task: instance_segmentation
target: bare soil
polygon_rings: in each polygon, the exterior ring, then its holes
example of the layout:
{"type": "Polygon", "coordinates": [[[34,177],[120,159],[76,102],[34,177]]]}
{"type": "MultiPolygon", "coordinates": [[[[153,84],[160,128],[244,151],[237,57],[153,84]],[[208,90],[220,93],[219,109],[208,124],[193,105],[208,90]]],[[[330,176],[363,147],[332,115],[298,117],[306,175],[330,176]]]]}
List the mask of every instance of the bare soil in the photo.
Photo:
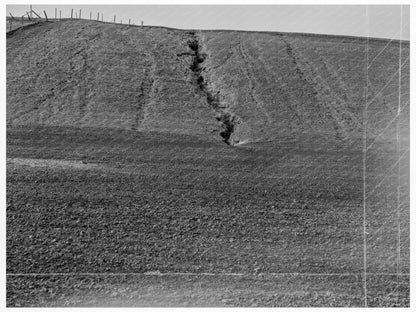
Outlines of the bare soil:
{"type": "Polygon", "coordinates": [[[372,39],[276,33],[258,33],[227,31],[186,31],[153,27],[132,27],[77,20],[39,24],[15,31],[7,39],[7,306],[364,306],[364,278],[367,282],[367,303],[371,306],[409,306],[409,44],[372,39]],[[366,277],[364,273],[364,249],[366,253],[366,277]]]}

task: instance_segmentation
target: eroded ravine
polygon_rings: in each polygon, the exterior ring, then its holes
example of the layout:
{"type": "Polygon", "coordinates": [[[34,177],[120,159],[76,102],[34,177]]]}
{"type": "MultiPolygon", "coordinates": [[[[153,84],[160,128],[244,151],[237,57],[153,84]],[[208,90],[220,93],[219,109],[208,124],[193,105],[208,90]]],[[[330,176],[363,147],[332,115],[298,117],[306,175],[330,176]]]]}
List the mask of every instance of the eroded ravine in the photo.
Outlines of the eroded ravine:
{"type": "Polygon", "coordinates": [[[188,42],[188,47],[192,50],[192,54],[193,59],[190,68],[195,76],[195,80],[200,90],[204,95],[209,105],[216,113],[216,119],[220,122],[221,126],[220,135],[225,143],[229,145],[233,145],[238,142],[232,137],[239,122],[239,118],[235,114],[231,113],[227,107],[220,102],[220,92],[210,89],[207,82],[202,73],[204,69],[203,64],[207,56],[206,54],[201,52],[201,47],[197,35],[193,32],[188,32],[189,39],[188,42]]]}

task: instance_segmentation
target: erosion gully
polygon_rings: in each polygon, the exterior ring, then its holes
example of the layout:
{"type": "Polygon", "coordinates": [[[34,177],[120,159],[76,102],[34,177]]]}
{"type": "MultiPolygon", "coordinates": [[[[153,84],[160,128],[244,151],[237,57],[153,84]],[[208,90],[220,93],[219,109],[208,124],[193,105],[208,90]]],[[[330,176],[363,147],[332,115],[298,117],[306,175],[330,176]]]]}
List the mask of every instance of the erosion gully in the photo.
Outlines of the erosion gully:
{"type": "Polygon", "coordinates": [[[232,136],[238,123],[238,118],[233,114],[229,112],[226,106],[220,104],[219,91],[210,90],[207,83],[202,74],[204,69],[202,65],[208,55],[201,53],[201,47],[198,38],[194,32],[188,32],[187,35],[189,36],[188,45],[192,52],[193,61],[190,67],[195,76],[196,82],[199,88],[206,98],[209,105],[215,111],[217,116],[216,118],[221,124],[221,129],[220,134],[226,144],[233,145],[234,141],[232,140],[232,136]]]}

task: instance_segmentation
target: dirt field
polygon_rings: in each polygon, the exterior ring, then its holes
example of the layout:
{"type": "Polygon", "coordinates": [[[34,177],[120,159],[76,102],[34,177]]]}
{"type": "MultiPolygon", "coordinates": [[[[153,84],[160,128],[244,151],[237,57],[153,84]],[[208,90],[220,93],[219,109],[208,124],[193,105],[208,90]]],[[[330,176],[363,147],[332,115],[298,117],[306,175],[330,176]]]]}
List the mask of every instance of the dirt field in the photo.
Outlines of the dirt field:
{"type": "Polygon", "coordinates": [[[219,31],[185,31],[148,27],[132,27],[84,21],[64,21],[43,24],[16,31],[7,41],[7,306],[365,306],[409,306],[409,44],[361,38],[219,31]]]}

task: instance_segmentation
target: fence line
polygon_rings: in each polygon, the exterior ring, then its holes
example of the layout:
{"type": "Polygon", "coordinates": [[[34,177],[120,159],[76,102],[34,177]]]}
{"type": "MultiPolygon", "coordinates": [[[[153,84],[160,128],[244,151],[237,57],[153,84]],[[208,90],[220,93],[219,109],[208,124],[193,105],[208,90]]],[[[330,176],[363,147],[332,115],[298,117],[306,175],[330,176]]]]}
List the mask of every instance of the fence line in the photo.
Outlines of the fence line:
{"type": "MultiPolygon", "coordinates": [[[[22,24],[20,27],[23,27],[25,23],[31,23],[29,22],[35,23],[41,21],[51,22],[56,21],[60,21],[63,19],[74,19],[74,12],[75,14],[75,19],[81,19],[88,20],[88,18],[82,18],[82,12],[79,8],[79,15],[77,11],[76,13],[72,7],[69,18],[62,18],[62,12],[63,11],[59,10],[59,19],[58,16],[58,9],[54,7],[54,18],[49,18],[45,10],[43,10],[44,17],[41,17],[37,12],[32,9],[32,6],[30,6],[30,10],[20,17],[15,17],[10,11],[9,13],[10,17],[7,17],[9,24],[9,31],[11,31],[19,27],[15,27],[13,26],[22,24]]],[[[101,11],[101,21],[100,18],[100,12],[97,12],[97,17],[96,21],[106,23],[111,23],[115,24],[133,26],[137,27],[130,17],[128,20],[128,24],[123,24],[123,19],[120,19],[120,23],[116,23],[116,15],[114,15],[112,21],[104,21],[104,17],[101,11]]],[[[92,11],[90,11],[89,20],[92,20],[92,11]]],[[[136,25],[145,26],[142,20],[141,22],[136,25]]]]}

